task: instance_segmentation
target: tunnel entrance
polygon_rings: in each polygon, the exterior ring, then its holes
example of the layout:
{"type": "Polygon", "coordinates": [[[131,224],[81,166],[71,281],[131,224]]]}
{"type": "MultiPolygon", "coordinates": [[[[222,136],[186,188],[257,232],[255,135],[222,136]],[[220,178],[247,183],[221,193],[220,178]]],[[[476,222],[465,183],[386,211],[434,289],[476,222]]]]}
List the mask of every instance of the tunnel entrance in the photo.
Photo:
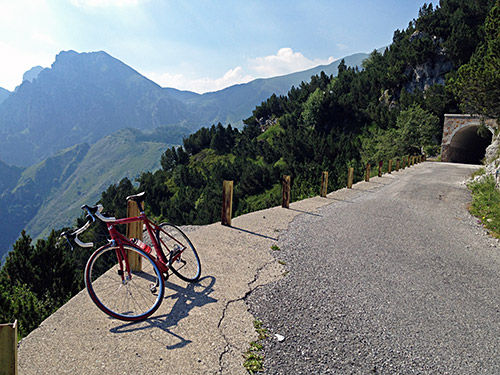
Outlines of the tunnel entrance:
{"type": "Polygon", "coordinates": [[[441,146],[441,161],[448,162],[471,163],[480,164],[485,155],[486,148],[491,144],[493,133],[499,128],[496,120],[468,114],[444,114],[443,134],[441,146]],[[481,127],[481,132],[482,136],[477,133],[481,127]]]}
{"type": "Polygon", "coordinates": [[[491,143],[492,139],[492,135],[490,131],[486,131],[481,137],[477,131],[480,125],[471,125],[458,130],[451,140],[449,148],[449,161],[453,162],[473,164],[481,164],[481,160],[484,158],[486,149],[491,143]]]}

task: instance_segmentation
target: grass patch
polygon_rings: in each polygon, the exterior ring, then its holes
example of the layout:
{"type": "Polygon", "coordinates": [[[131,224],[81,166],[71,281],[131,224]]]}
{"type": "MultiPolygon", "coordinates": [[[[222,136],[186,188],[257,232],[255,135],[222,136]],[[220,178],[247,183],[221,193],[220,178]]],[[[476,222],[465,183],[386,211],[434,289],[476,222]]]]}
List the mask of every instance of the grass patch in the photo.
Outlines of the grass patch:
{"type": "Polygon", "coordinates": [[[244,361],[243,365],[248,372],[253,375],[255,373],[263,371],[263,366],[264,356],[260,353],[263,348],[261,341],[268,337],[268,333],[267,329],[263,328],[263,323],[259,320],[255,320],[253,324],[256,331],[258,335],[258,340],[250,343],[250,347],[244,355],[244,361]]]}
{"type": "Polygon", "coordinates": [[[258,340],[262,340],[268,337],[268,330],[264,328],[263,327],[263,323],[259,320],[255,320],[254,323],[254,327],[259,336],[258,335],[258,340]]]}
{"type": "Polygon", "coordinates": [[[472,202],[469,208],[470,213],[477,217],[488,231],[495,237],[500,238],[500,193],[495,186],[495,181],[493,176],[489,176],[478,182],[471,182],[468,186],[472,194],[472,202]]]}
{"type": "Polygon", "coordinates": [[[256,374],[254,373],[259,372],[263,371],[263,362],[264,358],[263,355],[256,351],[254,347],[250,346],[252,347],[246,352],[244,357],[245,359],[244,364],[243,364],[246,370],[251,374],[256,374]]]}
{"type": "Polygon", "coordinates": [[[280,250],[279,246],[275,245],[272,245],[271,248],[271,250],[278,251],[280,250]]]}

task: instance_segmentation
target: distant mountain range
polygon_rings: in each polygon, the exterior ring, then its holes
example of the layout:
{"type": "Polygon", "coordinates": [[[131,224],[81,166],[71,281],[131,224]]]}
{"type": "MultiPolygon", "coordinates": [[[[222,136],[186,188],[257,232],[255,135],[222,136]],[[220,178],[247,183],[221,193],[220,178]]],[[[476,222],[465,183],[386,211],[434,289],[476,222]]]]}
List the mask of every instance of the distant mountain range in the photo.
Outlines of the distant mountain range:
{"type": "MultiPolygon", "coordinates": [[[[53,155],[66,147],[85,142],[92,144],[104,137],[124,128],[130,127],[142,130],[151,130],[160,126],[184,126],[192,118],[183,104],[172,97],[158,85],[147,79],[125,64],[103,52],[88,53],[60,52],[51,68],[43,69],[33,81],[26,80],[0,104],[0,161],[26,167],[53,155]]],[[[190,123],[191,127],[185,129],[184,133],[188,133],[197,123],[190,123]]]]}
{"type": "MultiPolygon", "coordinates": [[[[327,75],[336,75],[339,62],[283,76],[256,80],[217,91],[203,94],[161,87],[122,62],[103,52],[81,53],[68,51],[59,53],[50,68],[35,67],[24,74],[22,84],[12,92],[0,88],[0,203],[2,211],[10,214],[0,216],[0,244],[10,244],[8,248],[0,248],[0,260],[23,228],[32,236],[46,235],[52,229],[71,224],[79,212],[79,206],[84,203],[95,203],[104,189],[126,177],[133,179],[142,172],[158,168],[160,156],[168,146],[182,144],[182,138],[204,126],[210,126],[219,122],[238,126],[251,115],[256,106],[274,94],[285,95],[292,86],[298,86],[323,70],[327,75]]],[[[368,54],[357,54],[343,58],[348,66],[359,66],[368,54]]]]}
{"type": "MultiPolygon", "coordinates": [[[[125,64],[104,52],[82,53],[68,51],[59,53],[50,68],[35,67],[25,74],[23,83],[13,92],[0,91],[0,160],[12,165],[27,166],[40,161],[67,147],[84,142],[92,144],[120,129],[129,127],[148,132],[159,127],[169,128],[173,133],[186,135],[203,127],[218,123],[238,125],[244,119],[250,116],[255,107],[274,93],[278,95],[285,95],[293,85],[297,85],[322,71],[329,75],[337,73],[338,61],[301,72],[273,78],[255,80],[245,84],[235,85],[219,91],[202,94],[161,87],[125,64]]],[[[345,58],[346,64],[352,66],[360,65],[366,54],[357,54],[345,58]]],[[[180,143],[183,137],[178,137],[169,143],[180,143]]]]}

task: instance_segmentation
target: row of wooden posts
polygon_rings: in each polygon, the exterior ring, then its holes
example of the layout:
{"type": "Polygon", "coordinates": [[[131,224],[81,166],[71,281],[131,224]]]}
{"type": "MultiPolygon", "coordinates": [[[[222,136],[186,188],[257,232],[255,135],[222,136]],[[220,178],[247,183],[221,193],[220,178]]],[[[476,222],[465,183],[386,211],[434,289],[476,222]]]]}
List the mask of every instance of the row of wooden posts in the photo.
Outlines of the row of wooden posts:
{"type": "MultiPolygon", "coordinates": [[[[227,181],[223,181],[222,209],[221,221],[222,225],[231,226],[233,192],[233,181],[227,181]]],[[[397,158],[396,160],[395,171],[398,171],[402,168],[409,167],[426,160],[426,156],[425,155],[409,156],[403,159],[397,158]]],[[[282,208],[289,208],[291,195],[291,177],[288,175],[284,175],[282,179],[282,208]]],[[[328,177],[328,172],[324,171],[322,174],[320,190],[320,197],[327,197],[328,177]]],[[[348,169],[347,188],[352,188],[354,181],[354,168],[350,167],[348,169]]],[[[371,163],[367,163],[365,171],[365,181],[369,183],[371,172],[371,163]]],[[[392,159],[388,161],[388,168],[387,173],[391,174],[393,169],[393,161],[392,159]]],[[[378,164],[378,176],[381,177],[382,175],[383,162],[381,160],[378,164]]]]}

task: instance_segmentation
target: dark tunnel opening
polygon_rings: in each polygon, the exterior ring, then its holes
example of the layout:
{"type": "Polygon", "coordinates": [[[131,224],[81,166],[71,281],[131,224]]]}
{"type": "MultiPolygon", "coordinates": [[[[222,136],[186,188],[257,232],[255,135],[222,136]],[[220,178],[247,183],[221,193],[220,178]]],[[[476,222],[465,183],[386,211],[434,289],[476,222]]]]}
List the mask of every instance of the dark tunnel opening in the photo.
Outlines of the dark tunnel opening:
{"type": "Polygon", "coordinates": [[[472,164],[481,164],[481,160],[484,158],[486,149],[491,143],[492,139],[492,134],[488,130],[486,137],[480,136],[477,132],[479,125],[472,125],[458,131],[453,138],[450,144],[450,161],[454,162],[472,164]]]}

